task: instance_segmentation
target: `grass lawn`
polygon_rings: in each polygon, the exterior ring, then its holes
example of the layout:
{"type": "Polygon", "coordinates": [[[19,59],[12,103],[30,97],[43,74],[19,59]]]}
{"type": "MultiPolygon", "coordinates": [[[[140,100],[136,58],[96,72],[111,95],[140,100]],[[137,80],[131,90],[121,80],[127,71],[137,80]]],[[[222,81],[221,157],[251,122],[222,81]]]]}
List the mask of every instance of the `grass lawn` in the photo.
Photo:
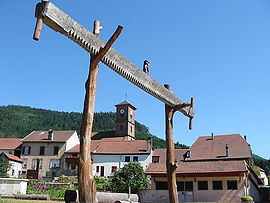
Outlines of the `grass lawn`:
{"type": "Polygon", "coordinates": [[[1,199],[0,197],[0,203],[29,203],[27,202],[32,203],[64,203],[64,201],[55,201],[39,200],[27,200],[11,199],[3,199],[5,198],[1,199]]]}

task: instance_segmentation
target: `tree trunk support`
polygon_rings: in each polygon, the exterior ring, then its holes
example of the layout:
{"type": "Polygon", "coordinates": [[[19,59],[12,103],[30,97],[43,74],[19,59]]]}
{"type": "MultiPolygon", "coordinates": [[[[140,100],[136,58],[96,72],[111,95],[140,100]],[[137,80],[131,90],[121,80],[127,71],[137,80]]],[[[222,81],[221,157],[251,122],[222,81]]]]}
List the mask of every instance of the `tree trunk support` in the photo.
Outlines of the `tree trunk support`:
{"type": "MultiPolygon", "coordinates": [[[[178,196],[176,180],[176,174],[177,164],[175,160],[175,150],[173,134],[173,117],[175,110],[176,112],[179,107],[173,108],[165,104],[165,116],[166,122],[165,120],[166,126],[166,159],[167,175],[168,183],[169,197],[170,203],[179,203],[178,196]]],[[[168,89],[170,89],[170,85],[165,84],[164,86],[168,89]]]]}
{"type": "MultiPolygon", "coordinates": [[[[111,37],[104,47],[100,51],[97,55],[91,56],[90,63],[90,68],[88,78],[85,84],[86,91],[84,103],[83,117],[82,120],[80,134],[80,144],[79,167],[78,179],[79,181],[79,199],[80,203],[96,203],[96,188],[94,176],[92,172],[91,149],[90,151],[91,143],[91,138],[92,128],[94,116],[95,103],[96,93],[97,77],[98,73],[98,64],[103,57],[107,52],[120,34],[123,27],[119,26],[115,32],[111,37]]],[[[99,21],[95,21],[94,26],[94,33],[98,38],[99,32],[102,28],[99,21]]]]}

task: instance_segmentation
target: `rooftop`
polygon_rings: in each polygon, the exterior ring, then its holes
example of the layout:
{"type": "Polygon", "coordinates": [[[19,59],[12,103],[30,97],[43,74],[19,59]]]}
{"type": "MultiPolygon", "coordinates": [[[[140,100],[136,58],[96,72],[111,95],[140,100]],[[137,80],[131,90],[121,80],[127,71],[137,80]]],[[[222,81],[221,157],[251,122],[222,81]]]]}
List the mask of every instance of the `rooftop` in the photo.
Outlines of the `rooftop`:
{"type": "Polygon", "coordinates": [[[76,131],[53,131],[53,139],[51,140],[48,139],[48,131],[34,131],[32,132],[24,138],[23,137],[22,142],[65,142],[74,134],[78,135],[77,134],[76,131]]]}
{"type": "Polygon", "coordinates": [[[19,158],[16,156],[3,152],[2,154],[8,158],[8,159],[13,161],[20,162],[22,163],[23,161],[19,158]]]}
{"type": "MultiPolygon", "coordinates": [[[[246,164],[244,160],[226,160],[198,161],[185,161],[183,160],[183,156],[188,149],[176,149],[175,152],[175,159],[177,162],[178,167],[176,170],[177,174],[209,173],[228,173],[243,172],[247,171],[247,169],[246,164]]],[[[154,150],[153,155],[154,156],[159,156],[159,163],[151,163],[148,168],[146,172],[148,174],[166,174],[166,149],[157,149],[159,150],[154,150]]]]}
{"type": "MultiPolygon", "coordinates": [[[[148,142],[145,140],[131,140],[113,141],[109,139],[103,139],[101,140],[92,140],[91,143],[91,152],[94,154],[149,154],[151,149],[150,148],[148,142]]],[[[76,145],[76,146],[66,152],[67,153],[79,153],[79,149],[80,145],[76,145]]]]}
{"type": "Polygon", "coordinates": [[[13,150],[17,148],[22,144],[21,142],[21,138],[0,138],[0,149],[3,150],[13,150]]]}
{"type": "Polygon", "coordinates": [[[194,143],[190,148],[191,154],[191,158],[189,159],[190,161],[195,160],[206,160],[229,159],[246,159],[251,158],[251,154],[249,145],[243,137],[239,134],[227,134],[229,135],[224,135],[204,136],[200,136],[194,143]],[[228,156],[226,156],[226,144],[228,147],[228,156]]]}

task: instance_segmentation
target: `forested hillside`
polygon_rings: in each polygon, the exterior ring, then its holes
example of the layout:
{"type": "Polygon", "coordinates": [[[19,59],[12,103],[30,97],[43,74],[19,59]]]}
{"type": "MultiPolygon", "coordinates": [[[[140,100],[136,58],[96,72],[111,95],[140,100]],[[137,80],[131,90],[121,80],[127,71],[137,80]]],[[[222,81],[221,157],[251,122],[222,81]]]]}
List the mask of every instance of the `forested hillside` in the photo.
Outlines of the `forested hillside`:
{"type": "MultiPolygon", "coordinates": [[[[0,137],[24,137],[34,130],[46,130],[50,129],[57,130],[76,130],[79,134],[80,125],[82,114],[74,112],[62,112],[40,109],[22,106],[9,105],[11,106],[0,106],[0,137]]],[[[107,113],[99,112],[101,113],[95,113],[94,120],[93,131],[109,131],[115,129],[115,113],[111,112],[107,113]]],[[[148,128],[144,125],[136,121],[136,139],[147,139],[148,137],[152,137],[155,148],[165,148],[166,144],[164,140],[150,134],[148,128]]],[[[187,146],[177,143],[175,148],[187,148],[187,146]]]]}
{"type": "MultiPolygon", "coordinates": [[[[0,137],[24,137],[34,130],[46,130],[50,129],[57,130],[75,130],[79,133],[80,124],[82,115],[81,113],[71,112],[62,112],[40,109],[23,106],[17,106],[12,105],[8,106],[0,106],[0,137]]],[[[99,112],[101,113],[95,113],[94,120],[93,131],[110,131],[115,129],[115,113],[111,112],[107,113],[99,112]]],[[[136,121],[136,139],[146,139],[152,136],[154,147],[157,148],[166,148],[166,141],[155,136],[150,134],[148,128],[144,125],[136,121]]],[[[253,155],[254,164],[262,168],[270,174],[270,161],[256,155],[253,155]]],[[[177,143],[175,148],[187,148],[187,145],[181,145],[177,143]]]]}
{"type": "Polygon", "coordinates": [[[267,160],[261,157],[254,154],[253,155],[253,162],[254,162],[253,164],[260,167],[261,168],[265,170],[268,174],[269,176],[270,174],[270,160],[267,160]]]}

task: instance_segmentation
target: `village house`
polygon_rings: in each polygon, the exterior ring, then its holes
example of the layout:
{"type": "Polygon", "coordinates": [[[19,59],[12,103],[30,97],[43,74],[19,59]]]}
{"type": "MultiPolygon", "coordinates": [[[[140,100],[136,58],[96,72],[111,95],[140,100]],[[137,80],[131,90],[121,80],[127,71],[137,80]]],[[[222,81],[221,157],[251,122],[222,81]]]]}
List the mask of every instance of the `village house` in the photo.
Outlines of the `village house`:
{"type": "Polygon", "coordinates": [[[259,167],[257,167],[253,168],[254,171],[258,176],[263,183],[264,186],[268,186],[269,183],[268,180],[266,173],[263,169],[259,167]]]}
{"type": "MultiPolygon", "coordinates": [[[[112,176],[115,171],[123,167],[126,163],[133,162],[139,162],[145,171],[151,162],[152,145],[150,140],[114,140],[105,138],[101,140],[93,140],[91,144],[91,151],[92,165],[93,175],[103,177],[108,177],[112,176]]],[[[66,167],[67,165],[66,172],[67,175],[73,175],[77,174],[79,148],[79,144],[73,148],[65,153],[66,167]]]]}
{"type": "Polygon", "coordinates": [[[0,155],[0,159],[4,159],[8,160],[7,173],[7,177],[12,178],[19,178],[22,172],[22,163],[23,161],[16,156],[14,156],[14,155],[3,152],[0,155]]]}
{"type": "Polygon", "coordinates": [[[0,153],[4,152],[10,154],[14,155],[18,157],[20,157],[21,153],[21,147],[22,143],[21,142],[21,138],[0,138],[0,153]]]}
{"type": "MultiPolygon", "coordinates": [[[[147,140],[135,140],[135,112],[136,108],[128,102],[124,101],[116,105],[116,112],[115,131],[99,132],[92,132],[91,150],[92,166],[93,174],[97,176],[103,177],[107,177],[112,176],[115,171],[123,167],[126,163],[133,162],[139,162],[145,171],[151,162],[152,152],[153,151],[151,139],[147,140]]],[[[73,148],[65,152],[66,169],[65,172],[68,175],[73,175],[77,174],[79,149],[79,144],[73,148]]]]}
{"type": "Polygon", "coordinates": [[[76,131],[54,131],[50,130],[48,131],[34,131],[21,140],[22,142],[22,151],[21,158],[23,161],[23,173],[29,178],[34,178],[53,177],[61,175],[63,173],[64,165],[64,152],[69,150],[75,146],[79,143],[79,139],[76,131]]]}
{"type": "MultiPolygon", "coordinates": [[[[214,202],[240,202],[240,197],[246,195],[251,195],[255,201],[260,201],[260,197],[258,185],[263,183],[252,174],[252,170],[249,166],[251,155],[250,147],[246,140],[238,134],[232,134],[228,135],[204,136],[199,137],[189,149],[176,149],[175,156],[178,167],[176,170],[178,194],[180,201],[187,201],[191,202],[195,201],[214,202]]],[[[159,200],[168,201],[168,188],[166,174],[166,149],[159,149],[153,151],[152,162],[146,171],[146,172],[151,178],[151,190],[143,191],[142,199],[147,202],[150,196],[152,202],[154,199],[159,200]]]]}

